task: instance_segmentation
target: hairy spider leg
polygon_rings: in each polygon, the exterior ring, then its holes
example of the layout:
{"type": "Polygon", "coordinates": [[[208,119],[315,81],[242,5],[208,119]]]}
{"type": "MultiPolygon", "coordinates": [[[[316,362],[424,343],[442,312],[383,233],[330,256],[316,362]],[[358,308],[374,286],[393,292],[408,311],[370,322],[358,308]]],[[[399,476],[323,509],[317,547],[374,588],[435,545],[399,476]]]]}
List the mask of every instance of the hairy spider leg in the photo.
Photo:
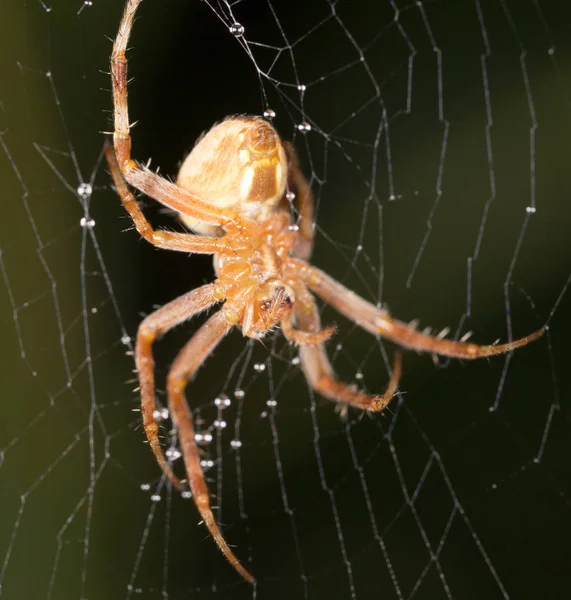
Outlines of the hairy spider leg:
{"type": "Polygon", "coordinates": [[[144,429],[149,443],[159,465],[171,484],[180,490],[186,489],[185,485],[175,476],[166,458],[159,441],[158,434],[159,427],[155,417],[155,396],[154,363],[152,353],[152,345],[158,337],[179,324],[218,302],[213,296],[214,284],[208,284],[183,295],[160,308],[146,317],[138,328],[135,356],[140,385],[141,401],[144,429]]]}
{"type": "Polygon", "coordinates": [[[229,240],[225,237],[213,237],[159,230],[155,230],[143,214],[134,196],[129,189],[119,168],[114,150],[110,143],[106,142],[104,146],[104,152],[114,184],[122,203],[132,219],[138,233],[146,240],[155,246],[164,249],[186,252],[209,254],[228,252],[232,253],[245,250],[249,247],[247,243],[236,240],[229,240]]]}
{"type": "Polygon", "coordinates": [[[167,385],[169,409],[177,426],[183,456],[194,501],[210,533],[218,546],[230,563],[241,576],[250,583],[254,583],[255,579],[241,564],[226,542],[214,518],[210,505],[209,495],[196,443],[192,415],[184,396],[184,392],[189,380],[196,371],[231,328],[220,310],[209,318],[182,349],[172,365],[168,376],[167,385]]]}
{"type": "Polygon", "coordinates": [[[175,211],[195,218],[207,223],[223,227],[227,224],[238,220],[234,210],[219,208],[199,198],[132,160],[131,155],[131,144],[127,97],[127,68],[126,49],[136,11],[141,0],[128,0],[113,47],[111,59],[111,70],[114,106],[114,144],[118,165],[127,182],[142,192],[175,211]]]}
{"type": "MultiPolygon", "coordinates": [[[[336,379],[333,369],[328,359],[323,342],[313,345],[300,345],[300,357],[303,370],[308,382],[313,389],[326,398],[335,402],[345,403],[360,409],[373,412],[377,412],[383,410],[395,395],[402,370],[402,358],[400,352],[395,353],[393,360],[392,374],[385,392],[381,395],[369,395],[358,390],[355,386],[344,383],[336,379]]],[[[300,329],[311,334],[320,330],[319,314],[314,299],[303,285],[295,285],[296,301],[294,306],[300,329]]]]}
{"type": "MultiPolygon", "coordinates": [[[[294,147],[290,142],[284,141],[283,144],[288,160],[288,188],[296,193],[296,202],[299,214],[299,225],[298,240],[295,246],[294,251],[295,255],[302,259],[307,260],[311,257],[314,243],[314,201],[310,186],[305,176],[300,168],[298,155],[294,147]]],[[[289,212],[289,205],[287,209],[289,212]]]]}
{"type": "Polygon", "coordinates": [[[365,300],[320,270],[298,259],[291,259],[298,267],[307,286],[327,303],[365,330],[388,339],[404,347],[424,352],[461,359],[473,359],[506,353],[526,345],[543,335],[545,328],[540,329],[526,336],[514,341],[502,344],[484,345],[443,339],[419,332],[412,326],[392,318],[386,311],[378,308],[365,300]]]}

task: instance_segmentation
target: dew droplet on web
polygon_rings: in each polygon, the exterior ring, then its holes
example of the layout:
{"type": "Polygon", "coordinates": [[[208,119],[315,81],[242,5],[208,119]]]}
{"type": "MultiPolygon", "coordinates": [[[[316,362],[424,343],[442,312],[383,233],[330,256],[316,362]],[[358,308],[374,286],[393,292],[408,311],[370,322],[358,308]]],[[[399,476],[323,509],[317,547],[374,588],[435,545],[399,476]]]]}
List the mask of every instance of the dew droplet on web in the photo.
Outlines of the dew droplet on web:
{"type": "Polygon", "coordinates": [[[292,357],[291,364],[295,366],[300,364],[300,358],[301,357],[297,356],[293,358],[292,357]]]}
{"type": "Polygon", "coordinates": [[[181,452],[179,451],[175,448],[168,448],[165,452],[166,458],[170,461],[174,461],[181,457],[181,452]]]}
{"type": "Polygon", "coordinates": [[[294,200],[296,196],[294,192],[290,191],[287,191],[286,194],[286,199],[291,202],[292,201],[294,200]]]}
{"type": "Polygon", "coordinates": [[[242,446],[242,442],[240,440],[232,439],[230,443],[231,447],[235,449],[239,448],[242,446]]]}
{"type": "Polygon", "coordinates": [[[526,211],[528,214],[532,214],[536,213],[536,207],[531,206],[527,206],[529,207],[526,207],[526,211]]]}
{"type": "Polygon", "coordinates": [[[263,116],[267,119],[271,119],[275,118],[276,114],[274,110],[270,108],[269,108],[264,111],[263,116]]]}
{"type": "Polygon", "coordinates": [[[242,399],[245,397],[245,393],[244,390],[240,389],[236,389],[234,392],[234,396],[238,399],[242,399]]]}
{"type": "Polygon", "coordinates": [[[161,499],[161,496],[158,494],[152,494],[150,498],[152,502],[159,503],[161,499]]]}
{"type": "Polygon", "coordinates": [[[204,433],[195,433],[195,442],[202,445],[205,445],[211,442],[213,438],[212,439],[212,435],[208,432],[204,433]]]}
{"type": "Polygon", "coordinates": [[[90,218],[82,217],[80,220],[80,226],[83,228],[92,229],[95,225],[95,220],[94,220],[90,218]]]}
{"type": "Polygon", "coordinates": [[[214,465],[214,461],[209,459],[205,459],[200,461],[200,466],[205,470],[213,467],[214,465]]]}
{"type": "Polygon", "coordinates": [[[272,408],[277,406],[277,401],[274,399],[270,399],[266,401],[266,404],[267,406],[272,408]]]}
{"type": "Polygon", "coordinates": [[[298,90],[303,92],[306,91],[307,88],[305,84],[299,84],[298,86],[298,90]]]}
{"type": "Polygon", "coordinates": [[[126,335],[125,335],[121,337],[121,342],[123,345],[127,345],[129,344],[131,340],[130,336],[126,335]]]}
{"type": "Polygon", "coordinates": [[[217,407],[221,409],[228,408],[231,404],[231,400],[224,393],[216,398],[214,402],[217,407]]]}
{"type": "Polygon", "coordinates": [[[149,491],[150,489],[150,484],[146,483],[140,485],[140,489],[143,491],[149,491]]]}
{"type": "Polygon", "coordinates": [[[227,424],[227,422],[223,420],[216,419],[213,423],[213,427],[216,429],[222,429],[226,428],[227,424]]]}
{"type": "Polygon", "coordinates": [[[265,371],[266,365],[263,363],[255,363],[253,369],[258,372],[262,372],[265,371]]]}
{"type": "Polygon", "coordinates": [[[169,418],[169,412],[167,408],[160,408],[162,409],[157,409],[153,412],[153,416],[155,420],[160,422],[169,418]]]}
{"type": "Polygon", "coordinates": [[[236,22],[231,25],[229,29],[230,33],[236,37],[241,37],[244,33],[245,29],[244,28],[240,23],[236,22]]]}
{"type": "Polygon", "coordinates": [[[92,194],[93,191],[92,187],[89,183],[84,182],[79,185],[77,189],[77,193],[79,197],[85,200],[89,198],[92,194]]]}
{"type": "Polygon", "coordinates": [[[188,499],[192,498],[192,493],[188,490],[186,490],[181,493],[181,497],[184,499],[188,499]]]}
{"type": "Polygon", "coordinates": [[[297,128],[301,133],[305,133],[310,132],[312,128],[310,123],[304,121],[304,122],[298,124],[297,128]]]}

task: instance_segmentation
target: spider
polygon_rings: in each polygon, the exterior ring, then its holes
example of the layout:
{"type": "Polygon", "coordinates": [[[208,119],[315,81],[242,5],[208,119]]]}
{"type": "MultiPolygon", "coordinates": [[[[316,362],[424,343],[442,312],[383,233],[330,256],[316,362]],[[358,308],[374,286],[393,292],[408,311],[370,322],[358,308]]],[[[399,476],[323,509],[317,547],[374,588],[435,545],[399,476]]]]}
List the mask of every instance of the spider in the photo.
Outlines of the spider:
{"type": "Polygon", "coordinates": [[[370,412],[382,411],[394,395],[401,375],[401,353],[395,353],[389,383],[383,395],[370,395],[336,379],[323,344],[334,332],[334,327],[321,328],[319,314],[312,292],[371,334],[384,337],[405,348],[461,359],[473,359],[506,353],[529,343],[542,335],[544,328],[516,341],[503,344],[483,345],[445,339],[417,331],[414,325],[400,322],[348,289],[308,262],[314,242],[313,199],[309,184],[302,173],[292,144],[282,141],[273,126],[258,116],[230,116],[203,135],[183,162],[175,184],[132,160],[127,98],[127,61],[125,52],[139,0],[128,0],[112,50],[111,67],[114,108],[113,148],[106,142],[105,154],[117,192],[140,235],[154,246],[174,251],[213,254],[216,280],[177,298],[146,317],[138,328],[135,357],[140,387],[143,423],[148,442],[163,472],[173,486],[183,491],[188,484],[198,511],[219,548],[238,573],[251,584],[256,581],[230,549],[213,516],[194,432],[192,415],[184,395],[188,381],[231,328],[238,327],[246,337],[258,339],[278,325],[288,341],[299,346],[301,366],[309,385],[319,394],[332,401],[370,412]],[[222,308],[210,316],[178,354],[167,376],[168,409],[178,432],[188,483],[176,478],[160,445],[155,415],[155,390],[152,346],[157,338],[172,328],[217,304],[222,308]],[[127,184],[176,212],[193,234],[152,229],[127,184]],[[286,191],[295,190],[299,220],[293,228],[286,191]]]}

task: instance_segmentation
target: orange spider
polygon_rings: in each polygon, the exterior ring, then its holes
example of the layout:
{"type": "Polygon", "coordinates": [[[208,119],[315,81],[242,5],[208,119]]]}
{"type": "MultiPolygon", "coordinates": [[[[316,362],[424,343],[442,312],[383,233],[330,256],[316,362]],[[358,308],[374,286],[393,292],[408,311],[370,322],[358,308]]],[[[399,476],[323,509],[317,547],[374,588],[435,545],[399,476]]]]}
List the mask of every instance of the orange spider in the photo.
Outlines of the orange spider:
{"type": "Polygon", "coordinates": [[[311,290],[349,319],[376,336],[382,336],[406,348],[467,360],[505,353],[525,345],[542,335],[543,329],[511,343],[483,346],[433,337],[391,317],[307,262],[313,247],[313,200],[309,185],[300,170],[293,145],[282,141],[273,127],[262,118],[251,116],[228,117],[203,136],[181,166],[176,185],[132,160],[127,100],[127,72],[126,47],[139,0],[128,0],[114,45],[111,62],[114,108],[114,149],[107,143],[105,153],[117,191],[139,234],[156,247],[185,252],[213,254],[217,279],[174,300],[145,318],[138,329],[135,357],[140,386],[143,421],[147,439],[165,476],[179,490],[187,486],[175,476],[160,446],[156,416],[152,343],[162,334],[215,304],[221,304],[178,354],[167,376],[168,409],[178,433],[190,489],[198,509],[215,542],[238,573],[251,584],[255,581],[228,546],[214,518],[196,444],[192,416],[184,396],[188,380],[232,327],[240,327],[244,336],[258,339],[278,324],[287,340],[300,346],[301,366],[311,388],[332,401],[374,412],[383,410],[395,393],[401,373],[401,353],[395,353],[391,379],[383,395],[369,395],[336,379],[323,344],[334,332],[334,327],[320,328],[319,314],[311,290]],[[197,234],[189,234],[154,230],[142,213],[127,183],[178,213],[183,222],[197,234]],[[295,190],[300,224],[293,228],[285,190],[295,190]]]}

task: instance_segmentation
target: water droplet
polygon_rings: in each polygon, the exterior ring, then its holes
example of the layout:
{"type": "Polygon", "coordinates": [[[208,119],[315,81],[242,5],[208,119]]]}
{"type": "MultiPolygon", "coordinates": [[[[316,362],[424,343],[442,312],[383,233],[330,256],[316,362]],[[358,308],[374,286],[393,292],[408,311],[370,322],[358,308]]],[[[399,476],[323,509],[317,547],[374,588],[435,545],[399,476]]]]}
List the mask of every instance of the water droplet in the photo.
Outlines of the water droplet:
{"type": "Polygon", "coordinates": [[[286,199],[291,202],[292,201],[294,200],[296,196],[294,192],[290,191],[287,191],[286,194],[286,199]]]}
{"type": "Polygon", "coordinates": [[[192,493],[188,490],[186,490],[181,493],[181,497],[184,499],[188,499],[192,498],[192,493]]]}
{"type": "Polygon", "coordinates": [[[532,214],[536,213],[536,207],[531,206],[527,206],[529,207],[526,207],[526,211],[528,214],[532,214]]]}
{"type": "Polygon", "coordinates": [[[80,226],[83,228],[92,229],[95,225],[95,221],[92,219],[84,217],[83,216],[80,220],[80,226]]]}
{"type": "Polygon", "coordinates": [[[356,248],[357,252],[361,252],[363,251],[363,247],[360,243],[356,248]]]}
{"type": "Polygon", "coordinates": [[[299,231],[299,226],[297,224],[293,224],[289,226],[288,225],[288,230],[294,232],[299,231]]]}
{"type": "Polygon", "coordinates": [[[396,198],[397,197],[393,194],[391,194],[388,199],[390,200],[388,201],[394,201],[396,198]]]}
{"type": "Polygon", "coordinates": [[[302,84],[298,85],[298,90],[303,92],[307,89],[305,84],[302,84]]]}
{"type": "Polygon", "coordinates": [[[242,399],[245,397],[245,393],[244,390],[240,389],[236,389],[234,392],[234,396],[238,399],[242,399]]]}
{"type": "Polygon", "coordinates": [[[277,401],[274,399],[270,399],[266,401],[266,404],[267,406],[272,408],[277,406],[277,401]]]}
{"type": "Polygon", "coordinates": [[[239,440],[233,439],[235,440],[231,440],[230,444],[232,448],[236,449],[241,447],[242,446],[242,442],[239,440]]]}
{"type": "Polygon", "coordinates": [[[550,47],[548,50],[548,54],[551,56],[555,54],[555,49],[554,47],[550,47]]]}
{"type": "Polygon", "coordinates": [[[161,496],[158,494],[154,494],[149,498],[154,502],[159,502],[161,500],[161,496]]]}
{"type": "Polygon", "coordinates": [[[269,108],[264,111],[263,116],[267,119],[272,119],[276,117],[276,114],[274,110],[270,108],[269,108]]]}
{"type": "Polygon", "coordinates": [[[213,422],[213,427],[216,429],[222,429],[226,428],[227,424],[226,421],[217,419],[213,422]]]}
{"type": "Polygon", "coordinates": [[[153,417],[154,417],[156,421],[162,421],[169,418],[169,413],[167,408],[160,408],[162,409],[158,409],[153,412],[153,417]]]}
{"type": "Polygon", "coordinates": [[[93,191],[92,186],[88,183],[82,183],[78,186],[77,191],[78,195],[83,199],[87,199],[91,196],[93,191]]]}
{"type": "Polygon", "coordinates": [[[295,366],[299,365],[300,363],[300,358],[298,355],[291,360],[291,364],[295,366]]]}
{"type": "Polygon", "coordinates": [[[146,483],[140,485],[140,489],[143,491],[149,491],[150,489],[150,484],[146,483]]]}
{"type": "Polygon", "coordinates": [[[304,121],[297,126],[297,128],[300,132],[305,133],[309,132],[312,128],[310,123],[304,121]]]}
{"type": "Polygon", "coordinates": [[[181,457],[181,452],[179,451],[175,448],[168,448],[165,452],[165,454],[168,460],[172,462],[176,460],[181,457]]]}
{"type": "Polygon", "coordinates": [[[254,364],[254,370],[258,372],[262,372],[265,371],[266,365],[263,363],[258,363],[254,364]]]}
{"type": "Polygon", "coordinates": [[[204,469],[212,468],[214,465],[214,461],[209,459],[205,459],[200,461],[200,466],[204,469]]]}
{"type": "Polygon", "coordinates": [[[215,399],[215,404],[218,408],[223,409],[230,406],[231,402],[230,398],[224,394],[222,394],[215,399]]]}
{"type": "Polygon", "coordinates": [[[364,379],[363,378],[363,373],[360,371],[358,371],[355,375],[355,379],[360,380],[364,379]]]}
{"type": "Polygon", "coordinates": [[[245,30],[243,26],[239,23],[235,22],[230,26],[229,31],[236,37],[241,37],[244,33],[245,30]]]}
{"type": "Polygon", "coordinates": [[[121,337],[121,342],[123,345],[127,345],[129,344],[131,340],[130,336],[126,335],[125,335],[121,337]]]}
{"type": "Polygon", "coordinates": [[[341,351],[343,347],[341,343],[338,343],[336,346],[336,351],[341,351]]]}

